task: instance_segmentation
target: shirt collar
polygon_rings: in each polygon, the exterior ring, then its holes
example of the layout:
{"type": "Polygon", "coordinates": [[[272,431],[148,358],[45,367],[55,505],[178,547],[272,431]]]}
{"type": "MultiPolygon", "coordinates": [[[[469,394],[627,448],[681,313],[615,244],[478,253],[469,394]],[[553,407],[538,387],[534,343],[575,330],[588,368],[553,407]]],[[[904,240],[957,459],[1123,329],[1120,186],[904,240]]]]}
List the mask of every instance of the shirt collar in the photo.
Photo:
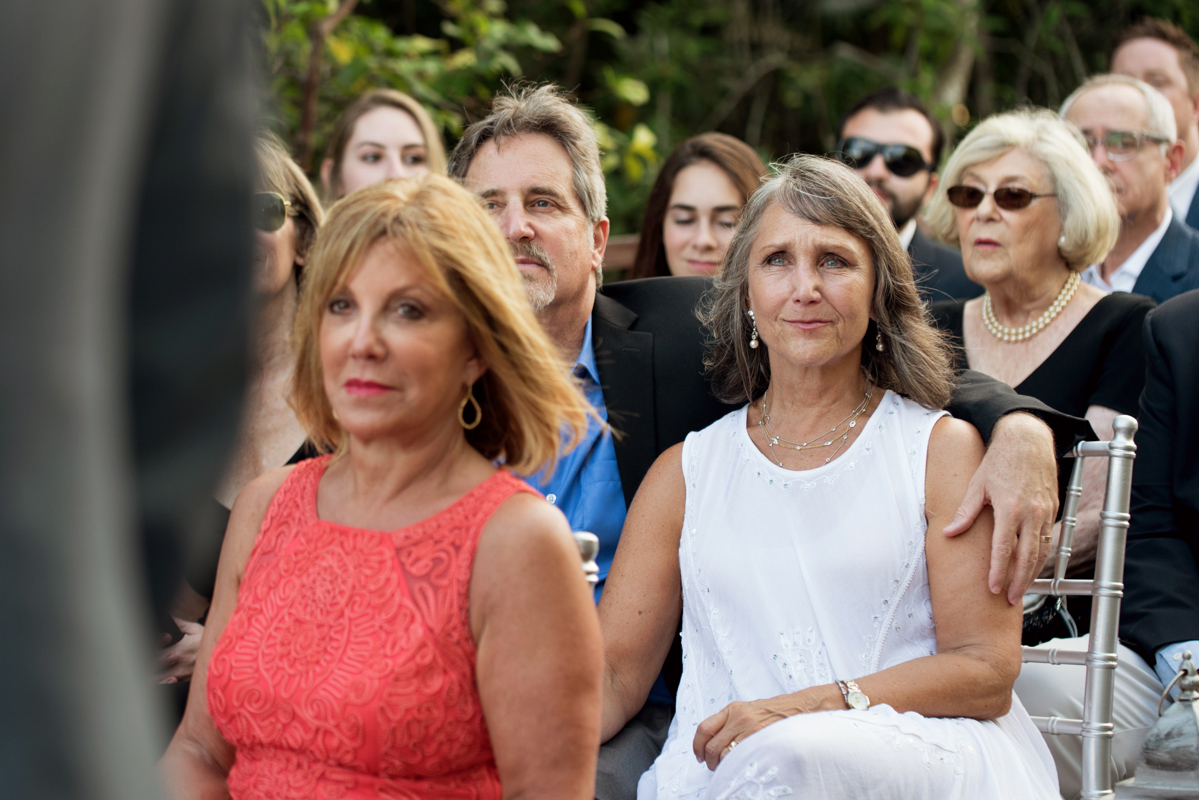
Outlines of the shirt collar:
{"type": "Polygon", "coordinates": [[[594,383],[599,384],[598,370],[592,343],[592,317],[588,317],[584,334],[584,338],[581,349],[571,373],[578,375],[580,368],[594,383]]]}
{"type": "Polygon", "coordinates": [[[1195,196],[1196,190],[1199,186],[1199,156],[1187,168],[1182,171],[1168,187],[1170,202],[1180,218],[1186,219],[1195,196]]]}
{"type": "MultiPolygon", "coordinates": [[[[913,216],[898,232],[900,242],[902,247],[905,252],[909,249],[915,233],[917,225],[916,219],[913,216]]],[[[1195,160],[1199,163],[1199,158],[1195,160]]]]}
{"type": "Polygon", "coordinates": [[[1173,219],[1173,212],[1167,205],[1166,213],[1158,228],[1145,239],[1138,247],[1112,274],[1110,283],[1102,278],[1101,264],[1093,264],[1085,270],[1082,277],[1088,283],[1109,292],[1113,290],[1124,291],[1131,291],[1149,259],[1160,243],[1173,219]]]}

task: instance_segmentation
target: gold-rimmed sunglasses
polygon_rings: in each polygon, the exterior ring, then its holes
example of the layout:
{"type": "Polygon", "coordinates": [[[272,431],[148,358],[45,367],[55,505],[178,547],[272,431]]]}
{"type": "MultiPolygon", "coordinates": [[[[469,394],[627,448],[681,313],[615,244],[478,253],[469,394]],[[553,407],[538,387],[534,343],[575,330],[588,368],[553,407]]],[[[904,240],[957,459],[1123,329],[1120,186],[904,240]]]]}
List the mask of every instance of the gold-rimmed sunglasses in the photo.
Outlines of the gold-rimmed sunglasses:
{"type": "Polygon", "coordinates": [[[265,232],[273,232],[278,230],[285,224],[289,209],[293,204],[276,192],[261,192],[252,195],[252,215],[254,227],[258,230],[265,232]]]}

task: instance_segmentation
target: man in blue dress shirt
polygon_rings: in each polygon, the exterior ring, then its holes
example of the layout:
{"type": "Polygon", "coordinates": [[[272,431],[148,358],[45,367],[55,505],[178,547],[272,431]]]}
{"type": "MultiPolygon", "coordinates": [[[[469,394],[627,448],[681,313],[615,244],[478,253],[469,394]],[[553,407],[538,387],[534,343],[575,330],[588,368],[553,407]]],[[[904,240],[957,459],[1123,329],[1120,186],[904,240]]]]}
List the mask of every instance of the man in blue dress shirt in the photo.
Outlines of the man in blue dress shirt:
{"type": "MultiPolygon", "coordinates": [[[[531,482],[564,511],[574,530],[590,530],[600,538],[600,578],[606,578],[630,500],[657,455],[732,410],[714,398],[702,367],[704,335],[694,309],[710,283],[703,278],[659,278],[621,283],[601,291],[603,257],[607,240],[606,195],[596,135],[588,117],[553,86],[521,87],[496,98],[491,115],[471,125],[450,156],[449,173],[478,195],[509,242],[537,316],[614,435],[595,422],[578,448],[564,456],[551,477],[537,476],[531,482]]],[[[964,373],[951,408],[957,416],[969,419],[992,444],[972,483],[973,495],[959,514],[962,531],[988,502],[996,509],[995,592],[1006,590],[1015,603],[1048,554],[1039,548],[1039,536],[1051,527],[1058,494],[1052,431],[1034,416],[1011,411],[1031,411],[1049,422],[1066,448],[1085,427],[984,377],[964,373]],[[1005,588],[1009,554],[1017,561],[1013,580],[1005,588]]],[[[660,751],[674,707],[667,683],[677,683],[682,661],[673,650],[643,710],[600,750],[597,798],[633,797],[638,778],[660,751]]]]}

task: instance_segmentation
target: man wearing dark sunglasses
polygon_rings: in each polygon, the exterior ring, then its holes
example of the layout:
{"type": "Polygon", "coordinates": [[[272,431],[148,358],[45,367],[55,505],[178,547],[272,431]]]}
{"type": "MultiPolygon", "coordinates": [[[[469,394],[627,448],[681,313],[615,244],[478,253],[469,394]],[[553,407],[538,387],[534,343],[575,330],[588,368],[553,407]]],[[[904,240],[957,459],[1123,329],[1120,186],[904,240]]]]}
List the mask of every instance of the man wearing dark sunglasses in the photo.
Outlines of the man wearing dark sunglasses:
{"type": "Polygon", "coordinates": [[[1173,112],[1167,99],[1150,85],[1125,75],[1101,75],[1090,78],[1066,100],[1060,112],[1063,118],[1077,125],[1086,139],[1092,157],[1114,189],[1121,217],[1120,237],[1102,263],[1090,265],[1081,275],[1084,281],[1106,292],[1123,291],[1146,295],[1160,303],[1184,291],[1199,287],[1199,235],[1172,212],[1167,187],[1179,172],[1184,146],[1176,139],[1173,112]]]}
{"type": "Polygon", "coordinates": [[[837,158],[857,171],[885,205],[912,260],[922,296],[927,301],[950,298],[959,299],[978,297],[983,289],[966,278],[959,251],[929,239],[917,226],[915,216],[936,190],[938,179],[935,169],[940,159],[943,142],[941,130],[919,98],[893,87],[875,92],[859,100],[846,115],[838,131],[837,158]]]}

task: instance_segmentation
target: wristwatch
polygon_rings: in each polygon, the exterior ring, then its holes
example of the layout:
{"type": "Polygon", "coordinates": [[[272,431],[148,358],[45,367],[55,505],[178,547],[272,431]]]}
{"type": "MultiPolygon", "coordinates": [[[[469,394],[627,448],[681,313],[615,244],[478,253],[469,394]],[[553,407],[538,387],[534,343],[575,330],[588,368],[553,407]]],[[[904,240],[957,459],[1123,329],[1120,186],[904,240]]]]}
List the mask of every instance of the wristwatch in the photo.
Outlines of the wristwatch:
{"type": "Polygon", "coordinates": [[[866,710],[870,705],[870,701],[866,694],[862,692],[854,680],[841,680],[836,683],[841,691],[848,708],[856,710],[866,710]]]}

